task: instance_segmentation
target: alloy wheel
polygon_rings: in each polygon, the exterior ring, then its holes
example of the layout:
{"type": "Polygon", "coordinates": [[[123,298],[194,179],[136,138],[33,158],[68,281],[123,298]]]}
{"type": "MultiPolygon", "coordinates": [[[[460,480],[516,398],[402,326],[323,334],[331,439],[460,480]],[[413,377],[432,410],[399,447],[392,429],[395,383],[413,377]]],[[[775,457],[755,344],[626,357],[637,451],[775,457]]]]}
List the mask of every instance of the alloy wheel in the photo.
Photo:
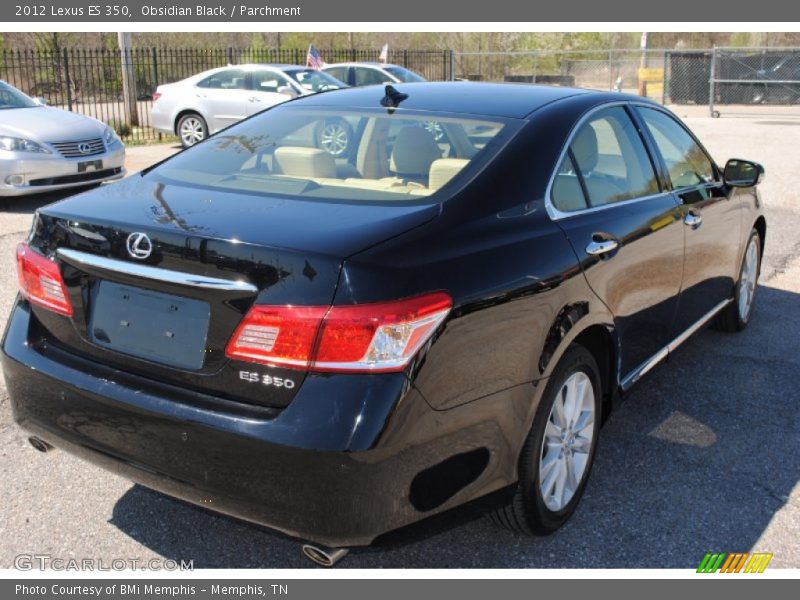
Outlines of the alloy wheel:
{"type": "Polygon", "coordinates": [[[186,146],[190,146],[201,141],[205,138],[205,128],[202,122],[197,117],[187,117],[182,120],[180,126],[180,137],[186,146]]]}
{"type": "Polygon", "coordinates": [[[319,143],[320,147],[335,157],[343,155],[347,150],[349,143],[349,134],[345,126],[338,122],[325,123],[320,135],[320,139],[319,143]]]}
{"type": "Polygon", "coordinates": [[[572,499],[586,474],[593,442],[595,413],[594,389],[590,378],[586,373],[579,371],[569,376],[560,389],[553,404],[545,430],[540,457],[538,483],[543,501],[550,511],[558,512],[564,509],[572,499]]]}
{"type": "Polygon", "coordinates": [[[747,321],[751,310],[757,282],[758,272],[758,247],[753,237],[749,243],[746,251],[739,284],[738,295],[738,306],[739,316],[742,321],[747,321]]]}

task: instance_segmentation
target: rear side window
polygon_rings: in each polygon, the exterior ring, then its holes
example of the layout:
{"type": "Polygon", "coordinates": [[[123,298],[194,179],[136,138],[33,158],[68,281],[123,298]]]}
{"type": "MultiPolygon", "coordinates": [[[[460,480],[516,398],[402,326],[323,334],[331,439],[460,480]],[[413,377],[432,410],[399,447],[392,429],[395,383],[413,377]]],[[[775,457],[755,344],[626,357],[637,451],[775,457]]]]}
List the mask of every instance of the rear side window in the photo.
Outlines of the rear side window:
{"type": "Polygon", "coordinates": [[[676,189],[695,186],[715,181],[715,171],[712,163],[705,153],[683,126],[670,116],[658,110],[647,108],[639,108],[640,114],[653,137],[656,145],[666,164],[673,185],[676,189]]]}
{"type": "Polygon", "coordinates": [[[577,131],[557,172],[554,181],[551,200],[557,209],[566,212],[616,203],[657,193],[659,188],[653,167],[640,136],[625,109],[621,107],[611,107],[597,112],[577,131]]]}
{"type": "Polygon", "coordinates": [[[240,69],[227,69],[213,74],[200,81],[197,86],[202,88],[217,89],[246,89],[246,74],[244,70],[240,69]]]}

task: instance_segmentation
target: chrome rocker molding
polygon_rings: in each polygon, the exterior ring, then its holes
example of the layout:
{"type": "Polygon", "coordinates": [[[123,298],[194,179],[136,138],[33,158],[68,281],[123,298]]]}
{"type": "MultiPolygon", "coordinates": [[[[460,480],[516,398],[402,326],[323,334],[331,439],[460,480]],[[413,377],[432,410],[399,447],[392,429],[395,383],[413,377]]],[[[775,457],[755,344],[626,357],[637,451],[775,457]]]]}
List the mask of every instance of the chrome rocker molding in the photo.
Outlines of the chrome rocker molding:
{"type": "Polygon", "coordinates": [[[707,323],[729,304],[734,300],[728,299],[717,305],[686,330],[679,335],[666,346],[661,349],[650,358],[636,368],[630,373],[624,377],[621,383],[621,388],[623,392],[628,391],[632,385],[659,363],[684,342],[707,323]]]}
{"type": "Polygon", "coordinates": [[[132,263],[65,248],[59,248],[56,252],[57,256],[71,264],[80,267],[88,267],[106,271],[120,273],[134,277],[160,281],[197,288],[230,291],[257,293],[259,289],[254,285],[244,281],[237,281],[203,276],[132,263]]]}

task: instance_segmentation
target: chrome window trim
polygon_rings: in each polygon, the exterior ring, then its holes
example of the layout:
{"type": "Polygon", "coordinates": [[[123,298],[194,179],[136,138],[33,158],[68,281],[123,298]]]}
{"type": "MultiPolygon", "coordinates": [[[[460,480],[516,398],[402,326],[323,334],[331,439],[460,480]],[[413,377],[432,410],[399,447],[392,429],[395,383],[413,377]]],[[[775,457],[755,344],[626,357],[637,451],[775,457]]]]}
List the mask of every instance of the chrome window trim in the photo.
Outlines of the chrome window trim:
{"type": "Polygon", "coordinates": [[[249,282],[210,277],[165,269],[114,259],[66,248],[57,248],[56,255],[68,263],[80,267],[88,267],[104,271],[114,272],[138,278],[160,281],[195,288],[255,293],[259,291],[257,287],[249,282]]]}
{"type": "MultiPolygon", "coordinates": [[[[585,214],[620,206],[624,206],[653,199],[672,192],[668,190],[663,190],[657,193],[593,207],[572,211],[561,211],[552,203],[552,188],[560,166],[564,159],[575,136],[582,126],[596,113],[604,109],[616,107],[638,106],[651,107],[649,103],[626,100],[621,100],[598,105],[587,111],[573,127],[563,146],[545,191],[544,203],[546,211],[552,220],[556,221],[579,215],[585,214]]],[[[648,156],[648,161],[653,160],[646,142],[642,139],[642,144],[648,156]]],[[[640,135],[638,124],[630,115],[628,117],[640,135]]],[[[654,169],[654,174],[658,181],[658,172],[654,169]]],[[[659,108],[656,104],[652,107],[659,108]]]]}
{"type": "Polygon", "coordinates": [[[673,352],[684,342],[713,318],[734,300],[730,298],[719,303],[697,321],[652,356],[637,367],[623,378],[620,385],[623,392],[629,389],[643,376],[658,364],[672,352],[673,352]]]}

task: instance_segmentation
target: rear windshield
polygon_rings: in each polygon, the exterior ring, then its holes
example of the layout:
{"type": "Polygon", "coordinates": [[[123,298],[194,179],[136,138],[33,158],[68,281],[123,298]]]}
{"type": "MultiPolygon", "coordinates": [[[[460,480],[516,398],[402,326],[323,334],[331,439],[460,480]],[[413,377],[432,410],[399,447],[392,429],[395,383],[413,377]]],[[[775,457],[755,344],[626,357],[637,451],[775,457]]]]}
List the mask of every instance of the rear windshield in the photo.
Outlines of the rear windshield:
{"type": "Polygon", "coordinates": [[[353,201],[415,200],[431,196],[461,175],[465,178],[492,158],[518,127],[514,121],[428,114],[381,109],[349,110],[281,105],[229,128],[161,164],[146,175],[171,182],[227,191],[236,191],[310,199],[314,198],[353,201]]]}

